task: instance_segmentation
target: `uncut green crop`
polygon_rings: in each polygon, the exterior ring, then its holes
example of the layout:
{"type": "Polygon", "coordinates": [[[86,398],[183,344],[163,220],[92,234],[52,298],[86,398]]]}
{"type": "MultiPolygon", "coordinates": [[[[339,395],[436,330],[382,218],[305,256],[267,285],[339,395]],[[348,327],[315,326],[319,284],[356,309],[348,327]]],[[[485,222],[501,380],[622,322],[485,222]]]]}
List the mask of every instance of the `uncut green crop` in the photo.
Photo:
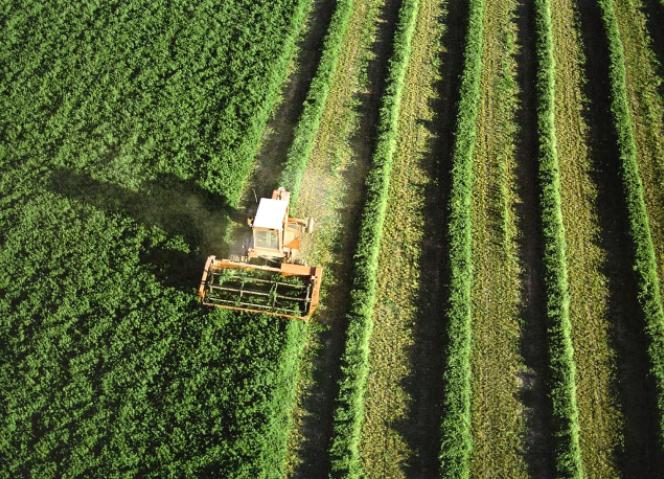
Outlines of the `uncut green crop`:
{"type": "Polygon", "coordinates": [[[267,118],[277,98],[293,48],[295,26],[302,18],[307,0],[281,0],[274,2],[255,2],[250,0],[187,2],[166,6],[158,3],[136,0],[128,2],[92,2],[77,6],[62,2],[16,4],[4,1],[1,61],[3,81],[1,87],[3,136],[11,146],[5,157],[13,166],[40,155],[42,162],[84,169],[101,178],[138,185],[140,179],[166,172],[193,179],[206,189],[221,195],[230,203],[237,203],[241,186],[248,176],[267,118]]]}
{"type": "Polygon", "coordinates": [[[114,476],[178,477],[211,474],[233,478],[258,477],[271,463],[271,410],[265,406],[280,372],[282,323],[269,319],[200,309],[193,293],[206,254],[217,253],[232,210],[223,205],[237,201],[249,173],[265,122],[277,98],[309,0],[235,0],[224,2],[84,2],[0,2],[0,95],[3,107],[0,111],[0,302],[0,477],[109,477],[114,476]],[[260,340],[253,333],[256,327],[266,333],[260,340]]]}

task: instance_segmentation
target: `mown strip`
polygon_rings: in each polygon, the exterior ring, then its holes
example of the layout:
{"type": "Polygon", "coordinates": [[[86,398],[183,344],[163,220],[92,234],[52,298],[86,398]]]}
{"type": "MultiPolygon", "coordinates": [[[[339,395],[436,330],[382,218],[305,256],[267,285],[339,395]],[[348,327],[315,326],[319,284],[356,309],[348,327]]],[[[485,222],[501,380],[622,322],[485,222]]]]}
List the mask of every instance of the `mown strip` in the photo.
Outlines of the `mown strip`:
{"type": "Polygon", "coordinates": [[[515,0],[498,0],[486,3],[483,19],[483,53],[475,152],[473,156],[472,209],[472,280],[471,303],[472,318],[471,371],[471,432],[473,443],[470,459],[470,477],[508,477],[512,479],[525,479],[528,475],[528,461],[523,452],[527,428],[526,418],[532,414],[528,409],[526,383],[519,380],[525,374],[537,374],[522,353],[520,338],[533,315],[525,315],[524,306],[533,304],[528,293],[534,289],[524,287],[532,258],[522,258],[520,254],[532,248],[520,242],[520,229],[537,220],[534,205],[537,201],[533,185],[519,187],[520,180],[525,183],[535,179],[536,140],[533,131],[518,125],[535,124],[535,99],[534,78],[534,45],[519,45],[534,37],[531,8],[520,8],[515,0]]]}
{"type": "Polygon", "coordinates": [[[644,191],[639,172],[635,135],[627,95],[625,62],[624,51],[612,0],[599,0],[603,23],[608,41],[610,94],[611,109],[615,126],[621,165],[621,173],[628,214],[630,235],[634,244],[634,267],[639,283],[639,301],[644,313],[645,325],[650,342],[648,349],[651,372],[655,380],[656,387],[660,445],[664,443],[664,314],[655,253],[644,196],[644,191]]]}
{"type": "Polygon", "coordinates": [[[576,391],[574,355],[571,337],[571,324],[569,316],[569,290],[567,273],[566,247],[560,195],[560,176],[555,128],[555,67],[551,15],[551,6],[549,0],[537,0],[535,4],[536,10],[537,53],[538,69],[537,74],[538,114],[537,126],[539,142],[539,169],[540,207],[544,248],[543,259],[545,275],[544,282],[546,294],[546,312],[548,324],[551,399],[555,444],[555,462],[556,478],[581,478],[583,474],[579,440],[579,416],[576,401],[576,391]]]}
{"type": "Polygon", "coordinates": [[[373,328],[369,343],[369,363],[359,450],[365,476],[369,478],[400,479],[435,476],[438,466],[437,456],[440,415],[439,401],[442,393],[439,382],[442,371],[442,350],[439,338],[442,334],[439,269],[430,267],[430,263],[438,264],[443,253],[444,188],[438,171],[443,127],[431,129],[430,122],[446,119],[441,94],[452,89],[448,82],[456,59],[446,55],[458,53],[445,47],[453,44],[452,35],[465,28],[461,25],[451,27],[453,21],[463,13],[444,2],[433,1],[420,4],[402,98],[397,138],[390,181],[389,196],[378,263],[376,302],[372,319],[373,328]]]}
{"type": "Polygon", "coordinates": [[[372,328],[372,319],[376,290],[376,275],[393,157],[396,145],[396,137],[401,99],[406,71],[411,51],[411,41],[414,33],[419,4],[418,0],[405,0],[400,9],[398,23],[393,42],[393,52],[389,64],[377,129],[377,141],[371,168],[366,183],[366,197],[361,220],[358,243],[354,257],[354,266],[350,309],[347,317],[348,325],[345,348],[341,361],[341,376],[334,418],[334,430],[330,449],[331,477],[355,478],[362,476],[358,447],[360,439],[368,365],[368,343],[372,328]]]}
{"type": "Polygon", "coordinates": [[[319,127],[338,62],[341,49],[353,10],[353,0],[338,0],[324,43],[323,52],[316,74],[312,80],[294,136],[294,140],[289,149],[283,172],[280,178],[280,183],[290,191],[293,203],[295,203],[299,194],[302,178],[310,156],[319,127]]]}
{"type": "Polygon", "coordinates": [[[473,162],[476,139],[482,65],[484,0],[470,0],[463,70],[461,79],[455,142],[452,163],[448,234],[450,279],[448,305],[448,316],[446,360],[444,373],[443,416],[441,423],[442,434],[440,454],[441,478],[468,478],[470,474],[470,453],[472,448],[471,417],[471,369],[470,360],[472,335],[471,292],[473,270],[472,263],[472,222],[471,207],[473,176],[473,162]]]}

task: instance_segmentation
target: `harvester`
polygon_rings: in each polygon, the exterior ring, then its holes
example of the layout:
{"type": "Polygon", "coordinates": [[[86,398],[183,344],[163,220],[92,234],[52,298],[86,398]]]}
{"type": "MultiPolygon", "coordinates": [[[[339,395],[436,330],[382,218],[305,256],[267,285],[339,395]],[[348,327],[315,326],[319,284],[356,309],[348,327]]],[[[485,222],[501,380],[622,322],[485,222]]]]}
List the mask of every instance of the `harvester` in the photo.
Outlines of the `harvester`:
{"type": "Polygon", "coordinates": [[[226,309],[278,316],[294,319],[309,319],[318,307],[322,273],[322,267],[309,267],[299,255],[304,234],[313,232],[313,219],[305,220],[289,216],[290,193],[282,188],[273,191],[271,198],[261,198],[254,217],[246,220],[251,230],[251,238],[243,245],[241,254],[219,260],[214,256],[209,256],[206,261],[198,293],[203,305],[226,309]]]}

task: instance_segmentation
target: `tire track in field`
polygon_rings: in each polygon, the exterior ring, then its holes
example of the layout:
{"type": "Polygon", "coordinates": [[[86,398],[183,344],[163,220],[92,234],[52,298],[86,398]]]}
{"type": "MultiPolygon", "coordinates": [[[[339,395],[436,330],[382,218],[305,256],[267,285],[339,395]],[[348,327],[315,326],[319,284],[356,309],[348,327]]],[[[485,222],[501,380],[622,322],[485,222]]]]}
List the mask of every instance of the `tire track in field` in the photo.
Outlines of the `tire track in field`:
{"type": "Polygon", "coordinates": [[[462,62],[465,22],[462,1],[421,1],[401,107],[399,128],[378,270],[377,300],[373,319],[374,325],[369,347],[370,351],[365,413],[360,446],[362,464],[368,478],[434,477],[438,469],[439,432],[441,409],[443,355],[441,340],[444,335],[441,266],[444,255],[447,174],[449,169],[457,78],[462,62]]]}
{"type": "Polygon", "coordinates": [[[632,268],[634,258],[622,185],[616,135],[610,109],[608,75],[608,49],[598,7],[591,0],[577,0],[575,12],[573,2],[567,1],[553,15],[558,17],[559,41],[557,76],[569,77],[568,81],[559,81],[557,102],[566,102],[570,107],[560,106],[557,113],[559,128],[567,133],[559,135],[562,170],[563,210],[568,239],[572,332],[577,370],[577,397],[580,415],[582,456],[587,477],[658,477],[662,472],[657,460],[654,384],[648,378],[647,340],[645,336],[643,315],[637,299],[637,279],[632,268]],[[584,103],[580,108],[573,105],[574,101],[584,103]]]}
{"type": "Polygon", "coordinates": [[[379,104],[399,6],[399,0],[370,0],[356,2],[337,69],[315,144],[303,181],[297,208],[299,215],[316,217],[318,230],[304,248],[311,263],[321,264],[325,269],[320,309],[310,326],[301,364],[301,383],[298,387],[298,404],[294,413],[295,427],[289,445],[288,476],[304,478],[325,477],[329,470],[328,448],[330,439],[340,356],[343,349],[345,328],[345,316],[349,302],[350,276],[364,189],[364,180],[373,152],[379,104]]]}

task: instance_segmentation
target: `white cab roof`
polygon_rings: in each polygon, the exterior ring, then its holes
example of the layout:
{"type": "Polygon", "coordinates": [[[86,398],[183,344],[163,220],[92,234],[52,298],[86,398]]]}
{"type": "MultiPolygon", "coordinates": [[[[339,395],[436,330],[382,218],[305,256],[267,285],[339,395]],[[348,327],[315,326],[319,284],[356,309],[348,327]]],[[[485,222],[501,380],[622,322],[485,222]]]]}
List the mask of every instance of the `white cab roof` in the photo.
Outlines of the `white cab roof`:
{"type": "Polygon", "coordinates": [[[278,230],[282,230],[283,226],[283,222],[288,206],[288,202],[284,200],[278,200],[265,198],[261,198],[256,215],[253,222],[254,227],[266,228],[278,230]]]}

